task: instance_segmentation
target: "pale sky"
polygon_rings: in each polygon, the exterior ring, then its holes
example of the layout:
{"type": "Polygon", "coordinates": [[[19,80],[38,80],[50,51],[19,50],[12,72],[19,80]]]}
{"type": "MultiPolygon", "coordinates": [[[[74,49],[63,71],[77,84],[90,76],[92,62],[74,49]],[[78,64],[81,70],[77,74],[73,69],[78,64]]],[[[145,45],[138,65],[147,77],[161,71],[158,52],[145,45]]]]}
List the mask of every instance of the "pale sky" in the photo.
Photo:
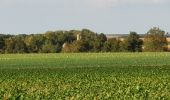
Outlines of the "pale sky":
{"type": "Polygon", "coordinates": [[[90,29],[93,31],[101,33],[102,32],[108,34],[126,34],[130,31],[135,31],[139,33],[139,34],[143,34],[147,32],[151,28],[155,26],[160,28],[170,33],[170,0],[0,0],[0,33],[16,34],[37,33],[45,32],[47,31],[79,29],[86,28],[90,29]]]}

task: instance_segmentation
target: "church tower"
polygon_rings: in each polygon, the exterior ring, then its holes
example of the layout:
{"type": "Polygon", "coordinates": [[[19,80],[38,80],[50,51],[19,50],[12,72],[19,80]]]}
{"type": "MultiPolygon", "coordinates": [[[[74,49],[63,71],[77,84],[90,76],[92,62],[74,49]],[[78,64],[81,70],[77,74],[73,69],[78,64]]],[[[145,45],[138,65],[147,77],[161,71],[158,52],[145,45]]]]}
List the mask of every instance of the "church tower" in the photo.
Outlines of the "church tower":
{"type": "Polygon", "coordinates": [[[77,34],[77,41],[81,40],[81,35],[79,34],[77,34]]]}

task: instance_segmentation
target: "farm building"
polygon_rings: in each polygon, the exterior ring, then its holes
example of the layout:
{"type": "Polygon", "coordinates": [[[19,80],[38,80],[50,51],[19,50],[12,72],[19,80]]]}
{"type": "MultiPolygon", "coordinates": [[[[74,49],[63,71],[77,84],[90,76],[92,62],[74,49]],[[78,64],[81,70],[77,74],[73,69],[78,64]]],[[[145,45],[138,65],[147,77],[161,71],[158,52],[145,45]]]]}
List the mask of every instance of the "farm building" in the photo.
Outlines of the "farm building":
{"type": "MultiPolygon", "coordinates": [[[[122,41],[125,40],[123,39],[129,35],[130,34],[106,34],[106,37],[109,38],[116,38],[122,41]]],[[[168,34],[167,33],[166,38],[167,36],[168,48],[170,52],[170,34],[168,34]]],[[[140,39],[144,40],[144,38],[145,34],[139,34],[140,38],[140,39]]]]}

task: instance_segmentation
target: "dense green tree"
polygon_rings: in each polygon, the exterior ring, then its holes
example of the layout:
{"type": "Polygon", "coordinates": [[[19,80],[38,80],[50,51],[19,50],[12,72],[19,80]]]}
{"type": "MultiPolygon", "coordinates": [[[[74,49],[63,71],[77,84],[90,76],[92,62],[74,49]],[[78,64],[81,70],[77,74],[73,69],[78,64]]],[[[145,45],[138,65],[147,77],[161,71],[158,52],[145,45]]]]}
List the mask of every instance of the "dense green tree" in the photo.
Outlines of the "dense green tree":
{"type": "Polygon", "coordinates": [[[5,40],[5,52],[8,53],[13,53],[13,51],[15,47],[15,43],[13,38],[9,38],[5,40]]]}
{"type": "Polygon", "coordinates": [[[8,35],[0,34],[0,53],[37,53],[41,52],[46,53],[69,52],[115,52],[124,51],[137,52],[141,52],[143,47],[145,51],[165,51],[167,48],[167,44],[165,31],[161,30],[158,28],[153,28],[148,31],[148,32],[145,37],[144,42],[144,46],[142,47],[142,43],[143,43],[139,36],[136,32],[131,32],[128,36],[123,39],[125,40],[113,39],[115,38],[107,39],[107,38],[103,33],[99,34],[87,29],[84,29],[80,31],[79,30],[63,31],[49,31],[45,33],[41,34],[32,34],[28,35],[24,34],[16,35],[8,35]],[[77,42],[77,35],[80,35],[80,38],[77,42]]]}
{"type": "Polygon", "coordinates": [[[97,35],[97,39],[103,43],[108,40],[107,39],[107,38],[105,34],[104,33],[100,33],[102,34],[97,35]]]}
{"type": "Polygon", "coordinates": [[[53,31],[55,32],[51,31],[49,31],[45,33],[44,36],[46,40],[45,41],[52,44],[53,45],[59,44],[63,44],[66,40],[66,34],[64,34],[68,32],[66,31],[53,31]]]}
{"type": "Polygon", "coordinates": [[[3,53],[5,45],[5,40],[4,35],[1,35],[0,33],[0,53],[3,53]]]}
{"type": "Polygon", "coordinates": [[[92,40],[93,42],[96,37],[96,33],[92,32],[92,31],[87,29],[83,29],[81,32],[81,40],[86,41],[90,41],[91,42],[92,40]]]}
{"type": "Polygon", "coordinates": [[[120,43],[121,41],[115,38],[109,38],[105,43],[103,49],[104,52],[119,52],[120,50],[120,43]]]}
{"type": "Polygon", "coordinates": [[[167,51],[166,50],[167,44],[166,35],[165,31],[162,30],[156,27],[152,28],[147,32],[147,33],[144,40],[144,51],[153,52],[167,51]]]}
{"type": "Polygon", "coordinates": [[[34,53],[37,53],[38,51],[38,47],[36,43],[36,39],[35,39],[34,35],[29,35],[31,36],[27,36],[25,39],[25,43],[28,49],[28,52],[32,53],[30,52],[34,53]]]}
{"type": "Polygon", "coordinates": [[[23,53],[27,52],[27,48],[25,43],[22,37],[16,37],[18,36],[14,37],[11,37],[5,40],[5,52],[8,53],[23,53]]]}
{"type": "Polygon", "coordinates": [[[83,42],[81,41],[74,41],[71,45],[71,49],[73,53],[85,52],[86,50],[86,49],[83,42]]]}
{"type": "Polygon", "coordinates": [[[42,46],[42,50],[40,51],[43,53],[54,53],[58,52],[58,48],[57,50],[58,46],[57,45],[47,44],[46,44],[42,46]]]}
{"type": "MultiPolygon", "coordinates": [[[[72,31],[64,32],[64,38],[65,36],[64,41],[65,42],[71,43],[76,40],[77,36],[77,34],[80,34],[82,32],[80,31],[74,30],[70,30],[72,31]]],[[[60,38],[60,37],[59,36],[59,38],[60,38]]]]}
{"type": "Polygon", "coordinates": [[[97,38],[97,34],[87,29],[84,29],[82,30],[80,36],[81,34],[81,41],[85,44],[85,48],[90,51],[93,51],[94,40],[97,38]]]}
{"type": "Polygon", "coordinates": [[[68,53],[76,53],[83,52],[87,51],[84,45],[85,45],[83,41],[79,40],[80,41],[75,41],[71,43],[66,43],[63,48],[63,52],[68,53]]]}
{"type": "Polygon", "coordinates": [[[64,43],[63,45],[62,52],[67,53],[71,53],[72,52],[72,48],[70,43],[64,43]]]}
{"type": "Polygon", "coordinates": [[[25,43],[27,47],[29,52],[32,53],[36,53],[41,52],[42,47],[45,43],[45,37],[41,34],[37,34],[35,35],[31,35],[26,37],[25,39],[25,43]]]}
{"type": "Polygon", "coordinates": [[[123,48],[126,50],[124,51],[137,52],[141,52],[142,50],[142,43],[143,43],[139,36],[136,32],[130,32],[130,33],[127,38],[125,38],[124,42],[123,40],[124,44],[121,46],[125,46],[123,48]]]}
{"type": "Polygon", "coordinates": [[[102,33],[101,34],[97,35],[99,34],[96,34],[96,38],[94,39],[93,46],[93,51],[96,52],[101,52],[103,48],[105,41],[107,41],[107,37],[102,33]]]}
{"type": "Polygon", "coordinates": [[[12,37],[12,35],[8,35],[0,34],[0,53],[4,53],[5,51],[5,40],[10,37],[12,37]]]}

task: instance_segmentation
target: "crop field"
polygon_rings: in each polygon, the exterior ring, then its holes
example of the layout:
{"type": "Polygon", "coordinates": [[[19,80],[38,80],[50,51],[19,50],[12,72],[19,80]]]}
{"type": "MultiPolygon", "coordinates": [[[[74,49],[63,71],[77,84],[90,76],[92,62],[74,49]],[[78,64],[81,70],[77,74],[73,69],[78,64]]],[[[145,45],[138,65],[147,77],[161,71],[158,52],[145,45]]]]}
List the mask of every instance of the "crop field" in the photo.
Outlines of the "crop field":
{"type": "Polygon", "coordinates": [[[40,99],[51,100],[106,100],[146,100],[170,100],[170,53],[86,53],[64,54],[59,54],[0,54],[0,99],[5,100],[9,99],[14,100],[38,100],[40,99]]]}

